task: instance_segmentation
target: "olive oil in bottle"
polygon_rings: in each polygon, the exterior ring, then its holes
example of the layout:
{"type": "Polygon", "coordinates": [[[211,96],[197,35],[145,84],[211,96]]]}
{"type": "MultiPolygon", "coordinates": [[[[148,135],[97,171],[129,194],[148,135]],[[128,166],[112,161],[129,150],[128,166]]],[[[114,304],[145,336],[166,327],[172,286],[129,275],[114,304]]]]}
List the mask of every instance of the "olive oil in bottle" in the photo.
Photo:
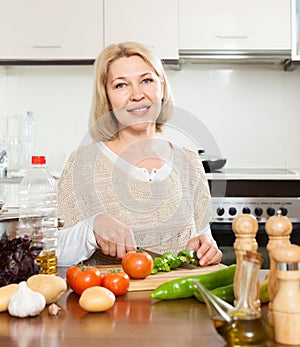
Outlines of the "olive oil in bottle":
{"type": "Polygon", "coordinates": [[[254,302],[257,281],[257,277],[262,261],[262,255],[251,251],[247,251],[243,258],[241,270],[241,276],[239,284],[240,288],[238,301],[235,307],[230,305],[221,299],[217,297],[202,285],[201,283],[195,282],[196,287],[198,288],[207,306],[210,317],[218,334],[226,341],[228,347],[247,347],[251,346],[262,347],[267,346],[272,336],[272,331],[268,323],[264,318],[259,310],[255,307],[254,302]]]}
{"type": "Polygon", "coordinates": [[[266,346],[270,339],[268,330],[267,325],[261,318],[248,319],[234,318],[229,322],[219,317],[215,318],[213,316],[212,321],[216,330],[228,344],[228,345],[232,347],[247,346],[259,346],[261,347],[266,346]]]}
{"type": "Polygon", "coordinates": [[[21,181],[19,187],[19,219],[18,236],[28,235],[31,241],[31,246],[42,250],[35,260],[40,269],[40,273],[47,274],[57,274],[57,260],[56,255],[58,239],[57,195],[57,188],[55,180],[46,167],[46,160],[45,156],[32,156],[32,166],[21,181]]]}
{"type": "Polygon", "coordinates": [[[46,252],[42,251],[36,258],[36,262],[38,266],[39,265],[41,274],[55,275],[59,274],[57,272],[57,259],[56,252],[54,251],[50,252],[46,252]]]}

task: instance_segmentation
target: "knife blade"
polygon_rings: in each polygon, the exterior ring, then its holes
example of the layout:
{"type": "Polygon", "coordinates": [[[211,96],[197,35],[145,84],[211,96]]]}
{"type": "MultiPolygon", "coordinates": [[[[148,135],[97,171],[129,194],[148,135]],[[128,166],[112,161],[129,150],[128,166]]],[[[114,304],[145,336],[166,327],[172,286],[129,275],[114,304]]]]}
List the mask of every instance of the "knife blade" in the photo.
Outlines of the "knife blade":
{"type": "MultiPolygon", "coordinates": [[[[162,254],[140,247],[137,247],[137,250],[147,252],[153,259],[157,258],[161,258],[162,256],[162,254]]],[[[200,267],[186,262],[182,262],[179,268],[190,269],[195,269],[200,267]]]]}

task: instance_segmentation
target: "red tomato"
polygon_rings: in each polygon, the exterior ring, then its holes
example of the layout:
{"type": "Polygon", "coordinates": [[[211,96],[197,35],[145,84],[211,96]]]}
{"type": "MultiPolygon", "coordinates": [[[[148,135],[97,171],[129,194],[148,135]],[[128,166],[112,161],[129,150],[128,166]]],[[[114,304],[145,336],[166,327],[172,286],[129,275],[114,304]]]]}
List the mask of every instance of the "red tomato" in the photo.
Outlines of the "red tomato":
{"type": "Polygon", "coordinates": [[[95,286],[100,286],[102,282],[102,276],[100,270],[95,267],[89,267],[78,265],[80,266],[73,266],[67,270],[67,280],[70,287],[76,294],[81,295],[84,290],[90,287],[95,286]]]}
{"type": "Polygon", "coordinates": [[[66,276],[66,280],[67,284],[71,289],[72,287],[72,280],[73,274],[79,270],[79,266],[75,265],[72,266],[67,269],[66,276]]]}
{"type": "Polygon", "coordinates": [[[127,273],[126,273],[122,271],[114,270],[104,274],[102,281],[102,286],[110,290],[117,296],[123,295],[124,294],[128,291],[130,283],[130,279],[127,273]]]}
{"type": "Polygon", "coordinates": [[[146,252],[142,251],[131,251],[127,253],[126,254],[122,260],[122,265],[124,272],[125,272],[131,277],[129,278],[140,279],[147,277],[151,272],[153,268],[153,260],[151,256],[146,252]]]}

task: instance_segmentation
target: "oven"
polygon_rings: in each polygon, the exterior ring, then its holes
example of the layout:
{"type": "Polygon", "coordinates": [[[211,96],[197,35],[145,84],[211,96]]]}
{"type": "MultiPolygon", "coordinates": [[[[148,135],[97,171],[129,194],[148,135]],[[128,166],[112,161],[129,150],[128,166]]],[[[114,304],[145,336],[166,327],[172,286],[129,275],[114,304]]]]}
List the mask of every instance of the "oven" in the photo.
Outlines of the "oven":
{"type": "Polygon", "coordinates": [[[236,262],[235,252],[233,246],[235,239],[235,235],[232,229],[232,223],[235,217],[242,213],[250,213],[256,217],[259,227],[256,237],[258,245],[258,251],[262,253],[264,260],[262,268],[268,269],[270,265],[268,253],[266,248],[268,241],[268,236],[265,230],[265,223],[267,219],[280,211],[282,215],[287,216],[292,223],[293,229],[290,238],[292,243],[300,245],[300,177],[296,174],[288,170],[226,170],[226,173],[221,172],[208,174],[208,179],[212,196],[213,216],[211,223],[212,234],[223,253],[222,263],[229,265],[236,262]]]}

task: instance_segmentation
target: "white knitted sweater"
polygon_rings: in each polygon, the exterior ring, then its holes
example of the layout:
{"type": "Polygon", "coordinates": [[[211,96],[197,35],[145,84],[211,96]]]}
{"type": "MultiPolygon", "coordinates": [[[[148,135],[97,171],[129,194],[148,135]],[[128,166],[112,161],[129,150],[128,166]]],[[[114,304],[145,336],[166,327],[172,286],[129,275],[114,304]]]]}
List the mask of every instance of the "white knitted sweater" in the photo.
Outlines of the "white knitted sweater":
{"type": "Polygon", "coordinates": [[[70,156],[58,184],[59,212],[60,217],[65,219],[65,227],[69,227],[93,215],[102,213],[109,214],[132,228],[137,245],[159,253],[167,251],[177,252],[185,248],[189,239],[208,225],[211,215],[211,204],[208,183],[198,154],[186,149],[182,149],[174,145],[172,168],[167,178],[161,181],[146,182],[135,177],[123,169],[104,154],[99,143],[95,143],[81,147],[70,156]]]}

